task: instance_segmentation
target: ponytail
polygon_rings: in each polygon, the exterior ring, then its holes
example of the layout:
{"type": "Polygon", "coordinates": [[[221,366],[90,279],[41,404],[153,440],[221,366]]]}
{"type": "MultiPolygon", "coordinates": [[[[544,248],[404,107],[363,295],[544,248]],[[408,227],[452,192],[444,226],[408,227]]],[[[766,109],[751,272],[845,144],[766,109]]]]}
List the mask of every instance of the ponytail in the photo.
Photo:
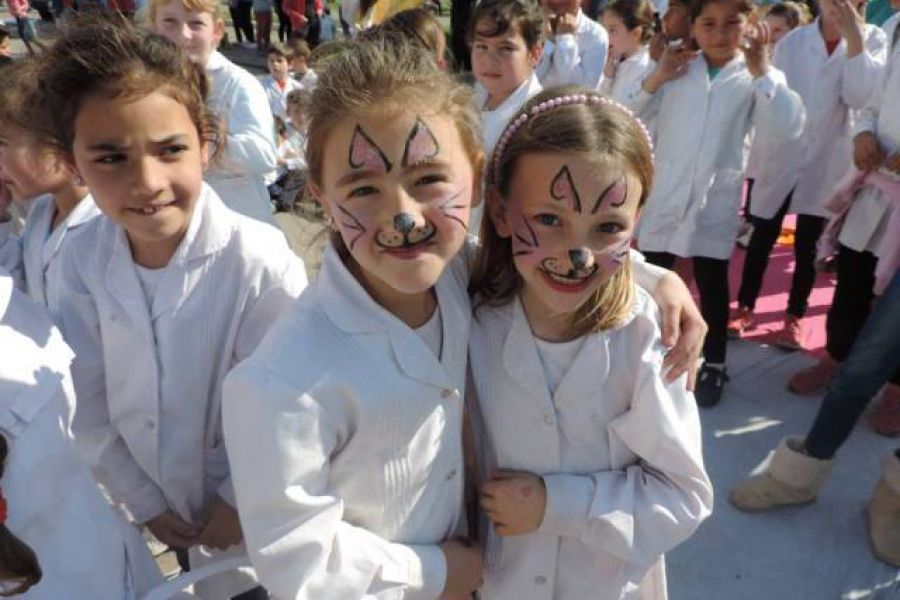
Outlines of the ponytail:
{"type": "MultiPolygon", "coordinates": [[[[14,596],[25,592],[40,581],[42,573],[36,557],[32,549],[10,531],[6,526],[7,506],[5,498],[0,488],[0,596],[5,597],[14,596]]],[[[8,451],[7,439],[0,433],[0,479],[2,476],[8,451]]]]}

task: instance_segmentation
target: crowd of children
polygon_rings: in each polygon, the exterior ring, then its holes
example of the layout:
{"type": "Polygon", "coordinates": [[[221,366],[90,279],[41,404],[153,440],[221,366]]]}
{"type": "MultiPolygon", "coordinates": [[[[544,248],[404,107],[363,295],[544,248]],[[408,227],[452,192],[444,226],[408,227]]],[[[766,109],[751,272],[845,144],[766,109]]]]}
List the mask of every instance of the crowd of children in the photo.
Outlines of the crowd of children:
{"type": "MultiPolygon", "coordinates": [[[[698,408],[718,405],[727,380],[726,340],[750,330],[768,259],[787,214],[796,214],[795,271],[779,346],[802,348],[802,320],[818,265],[836,263],[838,284],[828,320],[828,356],[789,382],[801,394],[822,391],[846,359],[852,377],[854,339],[897,345],[862,326],[900,265],[900,122],[893,107],[900,97],[898,16],[881,28],[863,24],[860,0],[823,0],[812,23],[806,5],[779,3],[760,14],[749,0],[614,0],[595,21],[573,0],[482,0],[467,27],[474,88],[449,72],[442,25],[424,8],[401,11],[357,36],[331,41],[321,1],[229,3],[238,38],[255,39],[246,19],[254,12],[269,74],[258,79],[219,52],[225,25],[219,1],[149,0],[142,26],[105,14],[76,17],[36,56],[0,65],[0,565],[0,590],[37,598],[139,598],[161,582],[138,528],[174,550],[184,572],[246,555],[251,565],[215,574],[193,587],[202,598],[496,598],[501,599],[666,598],[665,553],[691,536],[712,509],[713,487],[704,469],[698,408]],[[287,211],[304,191],[322,207],[329,238],[320,272],[312,282],[274,222],[272,203],[287,211]],[[736,311],[729,315],[728,269],[744,212],[751,230],[736,311]],[[701,309],[673,268],[678,257],[691,259],[701,309]],[[269,42],[272,7],[280,12],[279,42],[269,42]],[[12,216],[28,206],[22,229],[12,216]]],[[[859,397],[851,409],[833,399],[806,439],[791,438],[779,447],[774,465],[733,490],[729,500],[744,510],[761,510],[814,498],[835,452],[870,399],[859,397]]],[[[900,531],[900,468],[893,457],[877,495],[877,527],[900,531]]],[[[881,402],[879,431],[900,434],[900,379],[895,375],[881,402]]],[[[900,536],[872,534],[878,558],[900,566],[900,536]]]]}

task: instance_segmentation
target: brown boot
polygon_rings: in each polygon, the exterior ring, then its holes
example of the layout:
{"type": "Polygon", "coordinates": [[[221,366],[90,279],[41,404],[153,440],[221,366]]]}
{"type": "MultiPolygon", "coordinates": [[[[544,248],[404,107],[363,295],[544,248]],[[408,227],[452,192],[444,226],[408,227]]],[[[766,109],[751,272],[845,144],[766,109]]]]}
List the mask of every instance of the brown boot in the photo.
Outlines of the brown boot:
{"type": "Polygon", "coordinates": [[[892,453],[885,462],[883,475],[877,485],[869,506],[869,535],[875,557],[895,567],[900,567],[900,460],[897,455],[892,453]]]}
{"type": "Polygon", "coordinates": [[[822,486],[829,476],[833,461],[817,459],[802,453],[804,438],[797,436],[783,439],[775,450],[769,456],[762,471],[739,484],[730,490],[729,499],[730,503],[740,510],[746,512],[761,512],[780,507],[806,504],[814,502],[822,486]]]}

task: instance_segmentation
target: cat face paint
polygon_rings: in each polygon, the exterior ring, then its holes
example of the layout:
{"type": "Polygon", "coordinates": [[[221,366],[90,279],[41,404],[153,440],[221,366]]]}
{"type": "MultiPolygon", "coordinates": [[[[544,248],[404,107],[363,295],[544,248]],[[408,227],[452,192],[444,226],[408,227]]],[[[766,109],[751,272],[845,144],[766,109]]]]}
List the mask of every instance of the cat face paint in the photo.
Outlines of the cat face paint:
{"type": "Polygon", "coordinates": [[[445,117],[391,112],[336,125],[326,143],[320,197],[334,220],[353,258],[361,267],[395,290],[417,292],[432,286],[447,262],[464,243],[475,182],[473,170],[453,121],[445,117]]]}
{"type": "Polygon", "coordinates": [[[552,311],[571,312],[578,308],[597,288],[609,279],[627,258],[635,222],[640,190],[636,178],[627,176],[620,170],[599,171],[597,165],[576,155],[526,155],[521,158],[504,204],[507,226],[516,266],[525,283],[525,290],[542,298],[545,308],[552,311]]]}

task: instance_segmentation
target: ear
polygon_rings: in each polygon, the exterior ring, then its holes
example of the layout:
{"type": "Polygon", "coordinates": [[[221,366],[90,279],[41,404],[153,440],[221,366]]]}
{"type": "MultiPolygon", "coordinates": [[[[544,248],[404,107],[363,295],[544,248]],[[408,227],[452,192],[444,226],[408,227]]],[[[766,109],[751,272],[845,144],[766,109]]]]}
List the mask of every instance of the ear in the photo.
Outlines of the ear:
{"type": "Polygon", "coordinates": [[[207,170],[209,164],[210,158],[210,147],[211,143],[206,141],[201,138],[200,149],[201,165],[204,172],[207,170]]]}
{"type": "Polygon", "coordinates": [[[332,212],[332,208],[330,204],[323,194],[319,186],[310,180],[311,181],[307,181],[307,190],[314,200],[321,205],[327,217],[333,218],[332,212]]]}
{"type": "Polygon", "coordinates": [[[507,218],[506,204],[495,187],[491,186],[486,192],[487,198],[487,211],[496,231],[500,237],[505,238],[511,237],[512,231],[507,218]]]}
{"type": "Polygon", "coordinates": [[[532,48],[528,50],[529,59],[531,64],[534,69],[540,63],[543,51],[543,43],[538,43],[532,48]]]}
{"type": "Polygon", "coordinates": [[[213,38],[216,44],[216,47],[218,47],[222,40],[224,36],[225,30],[225,23],[224,19],[220,18],[215,18],[213,28],[213,38]]]}

